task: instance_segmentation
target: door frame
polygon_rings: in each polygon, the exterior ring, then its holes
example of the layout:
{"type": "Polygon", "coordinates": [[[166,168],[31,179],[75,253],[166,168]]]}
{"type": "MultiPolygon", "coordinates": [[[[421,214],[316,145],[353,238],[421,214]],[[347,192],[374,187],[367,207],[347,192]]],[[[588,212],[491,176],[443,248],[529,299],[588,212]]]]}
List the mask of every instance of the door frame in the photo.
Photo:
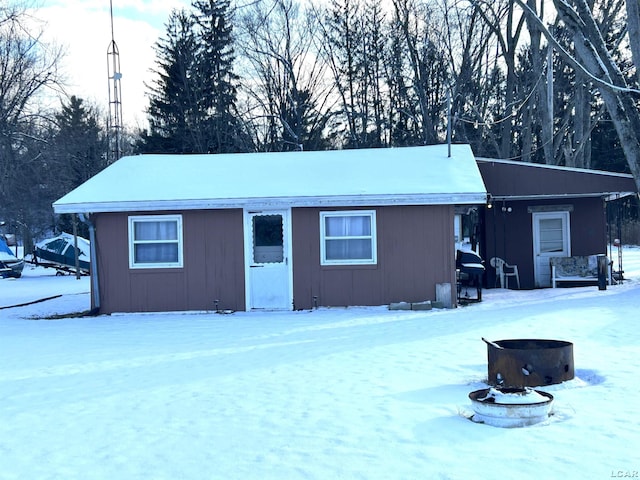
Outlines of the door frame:
{"type": "Polygon", "coordinates": [[[245,307],[246,311],[259,310],[293,310],[293,277],[292,244],[291,213],[291,208],[269,209],[251,209],[243,208],[244,250],[245,280],[245,307]],[[287,304],[287,308],[278,309],[270,308],[269,309],[257,308],[252,305],[252,294],[255,287],[252,283],[251,269],[254,264],[253,259],[253,236],[252,219],[254,215],[281,215],[283,220],[283,248],[284,262],[287,268],[287,285],[282,288],[286,288],[287,304]]]}
{"type": "Polygon", "coordinates": [[[544,219],[551,219],[558,218],[562,220],[563,240],[563,251],[555,255],[545,255],[545,257],[564,256],[571,256],[571,239],[570,210],[553,210],[555,211],[532,212],[533,248],[534,283],[536,287],[547,287],[552,285],[543,285],[540,276],[541,275],[538,258],[541,254],[540,249],[540,243],[539,220],[544,219]]]}

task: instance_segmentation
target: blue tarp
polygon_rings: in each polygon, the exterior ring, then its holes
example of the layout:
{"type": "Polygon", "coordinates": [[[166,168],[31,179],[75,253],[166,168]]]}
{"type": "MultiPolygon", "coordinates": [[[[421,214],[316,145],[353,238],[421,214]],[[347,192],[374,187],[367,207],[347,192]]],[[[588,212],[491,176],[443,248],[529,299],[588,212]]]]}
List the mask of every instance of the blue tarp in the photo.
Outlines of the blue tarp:
{"type": "Polygon", "coordinates": [[[3,237],[0,237],[0,277],[4,278],[9,277],[20,277],[24,266],[24,262],[22,259],[18,259],[8,246],[3,237]]]}
{"type": "Polygon", "coordinates": [[[4,239],[0,235],[0,252],[6,253],[10,255],[15,258],[15,253],[9,248],[4,239]]]}

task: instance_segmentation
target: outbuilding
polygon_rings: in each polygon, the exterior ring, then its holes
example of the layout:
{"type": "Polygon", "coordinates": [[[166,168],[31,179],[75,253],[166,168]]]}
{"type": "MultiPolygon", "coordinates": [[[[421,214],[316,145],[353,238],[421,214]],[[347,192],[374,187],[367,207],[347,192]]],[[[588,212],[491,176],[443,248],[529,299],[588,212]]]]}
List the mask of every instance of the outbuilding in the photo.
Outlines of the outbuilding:
{"type": "Polygon", "coordinates": [[[102,313],[197,310],[276,310],[309,309],[317,306],[384,305],[396,302],[420,302],[434,299],[438,285],[449,285],[453,293],[456,284],[454,222],[457,207],[486,205],[487,193],[476,161],[469,145],[436,146],[308,152],[198,155],[148,155],[124,157],[54,203],[55,213],[80,214],[92,231],[92,304],[102,313]]]}

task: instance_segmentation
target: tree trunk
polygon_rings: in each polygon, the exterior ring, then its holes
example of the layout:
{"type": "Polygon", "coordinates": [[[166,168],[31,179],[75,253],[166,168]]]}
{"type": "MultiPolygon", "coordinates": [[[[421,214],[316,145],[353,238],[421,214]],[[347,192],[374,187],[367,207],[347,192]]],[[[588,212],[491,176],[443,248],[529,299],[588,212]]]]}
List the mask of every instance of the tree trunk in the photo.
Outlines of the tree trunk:
{"type": "Polygon", "coordinates": [[[627,87],[623,74],[609,54],[592,15],[586,4],[583,0],[577,0],[575,4],[577,13],[582,21],[582,28],[576,28],[576,24],[570,19],[565,19],[566,11],[561,10],[560,14],[574,34],[574,43],[577,54],[588,71],[597,78],[603,78],[619,89],[601,87],[599,89],[617,132],[630,169],[634,177],[637,188],[640,192],[640,113],[630,92],[622,90],[627,87]]]}
{"type": "Polygon", "coordinates": [[[640,70],[638,70],[638,66],[640,66],[640,0],[626,0],[628,34],[630,47],[632,53],[633,63],[636,67],[635,79],[638,84],[640,84],[640,70]]]}
{"type": "MultiPolygon", "coordinates": [[[[637,190],[640,191],[640,113],[632,96],[640,92],[628,87],[620,69],[609,54],[589,7],[584,0],[575,0],[572,4],[564,0],[553,0],[559,15],[573,36],[575,49],[580,62],[573,58],[562,48],[536,15],[522,0],[515,0],[532,18],[537,20],[548,40],[557,47],[565,60],[576,69],[584,69],[600,92],[616,130],[629,167],[634,177],[637,190]]],[[[638,18],[631,18],[631,23],[637,26],[638,18]]],[[[638,57],[632,52],[636,61],[638,57]]]]}

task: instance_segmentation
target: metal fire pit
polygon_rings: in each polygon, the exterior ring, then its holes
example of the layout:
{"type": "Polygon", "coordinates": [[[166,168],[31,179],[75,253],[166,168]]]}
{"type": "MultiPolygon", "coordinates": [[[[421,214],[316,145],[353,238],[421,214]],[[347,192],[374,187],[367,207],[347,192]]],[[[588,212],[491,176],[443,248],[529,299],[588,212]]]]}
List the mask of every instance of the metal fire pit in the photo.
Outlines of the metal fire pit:
{"type": "Polygon", "coordinates": [[[474,391],[468,394],[475,414],[470,418],[477,423],[482,423],[498,427],[522,427],[532,425],[547,420],[552,409],[553,396],[549,393],[527,388],[503,388],[498,387],[474,391]]]}
{"type": "Polygon", "coordinates": [[[506,387],[531,387],[558,384],[574,378],[573,343],[565,341],[538,339],[517,339],[501,340],[493,342],[482,338],[487,343],[488,365],[488,383],[495,386],[506,387]]]}

